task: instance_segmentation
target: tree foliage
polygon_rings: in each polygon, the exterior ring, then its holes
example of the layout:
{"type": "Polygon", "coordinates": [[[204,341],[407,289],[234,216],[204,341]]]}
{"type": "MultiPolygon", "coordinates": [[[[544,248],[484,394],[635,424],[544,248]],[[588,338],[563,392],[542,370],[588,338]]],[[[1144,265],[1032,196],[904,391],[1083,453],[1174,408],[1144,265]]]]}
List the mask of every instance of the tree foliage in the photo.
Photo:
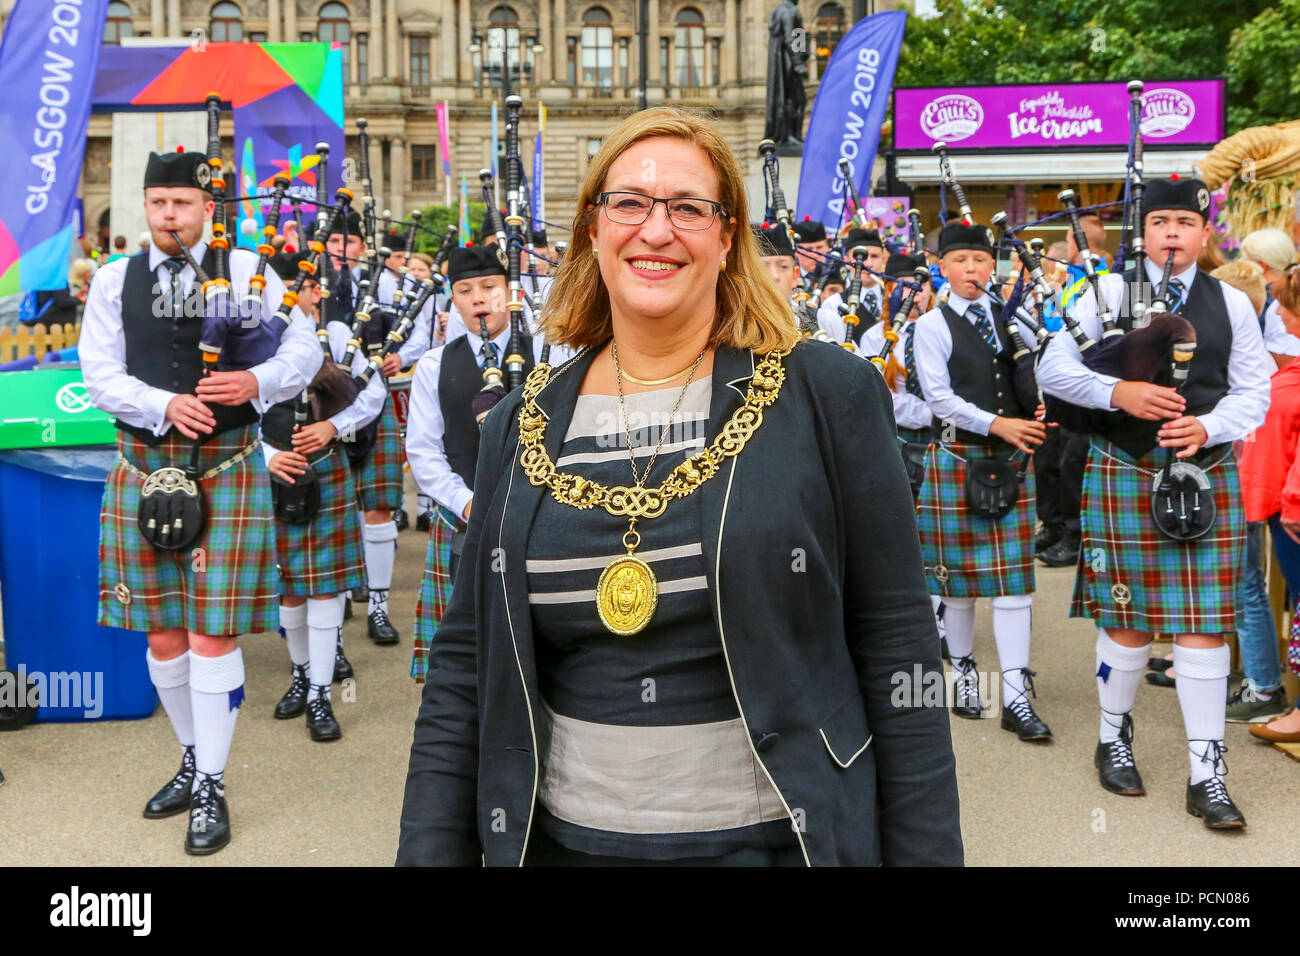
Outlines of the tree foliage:
{"type": "Polygon", "coordinates": [[[1228,77],[1230,130],[1300,117],[1300,0],[1199,0],[1183,3],[1158,0],[937,0],[937,15],[926,20],[909,15],[903,48],[894,83],[899,86],[939,86],[1228,77]]]}

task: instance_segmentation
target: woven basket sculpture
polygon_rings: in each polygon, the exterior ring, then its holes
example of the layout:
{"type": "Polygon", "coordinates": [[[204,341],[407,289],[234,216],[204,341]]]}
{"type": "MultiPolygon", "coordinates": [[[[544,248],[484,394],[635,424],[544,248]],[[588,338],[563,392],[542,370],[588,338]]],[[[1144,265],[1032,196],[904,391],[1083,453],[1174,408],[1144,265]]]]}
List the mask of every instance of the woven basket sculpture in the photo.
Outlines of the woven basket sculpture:
{"type": "Polygon", "coordinates": [[[1272,126],[1248,128],[1220,142],[1199,165],[1201,177],[1212,191],[1227,184],[1228,190],[1224,211],[1229,232],[1237,241],[1259,228],[1278,228],[1290,234],[1296,196],[1300,188],[1300,120],[1293,120],[1272,126]]]}

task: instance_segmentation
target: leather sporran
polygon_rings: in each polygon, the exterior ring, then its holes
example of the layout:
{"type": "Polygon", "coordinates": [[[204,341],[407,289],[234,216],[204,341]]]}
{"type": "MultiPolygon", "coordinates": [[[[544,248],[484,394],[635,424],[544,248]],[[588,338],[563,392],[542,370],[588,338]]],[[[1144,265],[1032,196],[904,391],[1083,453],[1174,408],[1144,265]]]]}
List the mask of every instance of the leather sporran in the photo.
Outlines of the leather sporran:
{"type": "Polygon", "coordinates": [[[177,467],[163,467],[146,476],[136,519],[142,535],[154,548],[165,551],[180,551],[188,548],[202,535],[206,520],[206,507],[203,493],[196,474],[177,467]]]}
{"type": "Polygon", "coordinates": [[[902,455],[914,500],[919,497],[920,490],[923,484],[926,471],[926,453],[929,445],[916,442],[905,442],[902,446],[902,455]]]}
{"type": "Polygon", "coordinates": [[[294,482],[288,482],[272,472],[271,476],[274,511],[277,520],[290,525],[302,525],[310,523],[318,513],[321,503],[321,492],[319,479],[314,467],[309,464],[304,474],[298,476],[294,482]]]}
{"type": "Polygon", "coordinates": [[[1001,518],[1012,510],[1018,501],[1024,474],[1022,467],[1014,459],[988,458],[972,458],[967,461],[965,484],[965,497],[968,508],[975,514],[989,518],[1001,518]]]}
{"type": "Polygon", "coordinates": [[[1208,474],[1201,468],[1187,461],[1175,461],[1169,466],[1167,478],[1163,470],[1156,476],[1151,496],[1151,517],[1157,529],[1168,538],[1180,541],[1189,541],[1203,537],[1213,528],[1217,517],[1217,508],[1208,474]]]}

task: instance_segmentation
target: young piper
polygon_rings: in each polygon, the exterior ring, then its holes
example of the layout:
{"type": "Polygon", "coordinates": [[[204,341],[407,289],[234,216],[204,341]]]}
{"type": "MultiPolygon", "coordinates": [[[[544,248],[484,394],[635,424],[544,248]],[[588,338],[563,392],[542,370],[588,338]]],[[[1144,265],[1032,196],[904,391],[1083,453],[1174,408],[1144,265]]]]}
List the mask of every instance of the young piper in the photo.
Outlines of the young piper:
{"type": "MultiPolygon", "coordinates": [[[[342,733],[331,707],[330,688],[336,665],[336,640],[343,621],[342,593],[365,583],[365,573],[360,528],[356,520],[354,484],[341,441],[353,436],[380,413],[386,393],[380,376],[374,376],[352,404],[319,421],[311,421],[310,403],[304,410],[308,423],[294,423],[299,397],[275,405],[262,417],[262,447],[270,474],[291,485],[311,467],[319,490],[319,508],[307,523],[287,523],[277,511],[276,546],[281,584],[280,621],[292,666],[292,685],[273,710],[276,719],[290,719],[307,713],[307,725],[312,741],[338,740],[342,733]]],[[[343,357],[351,329],[336,321],[328,324],[332,357],[337,362],[343,357]]],[[[310,315],[319,300],[320,286],[311,279],[303,286],[299,306],[310,315]]],[[[359,373],[367,364],[361,354],[354,356],[352,373],[359,373]]]]}
{"type": "Polygon", "coordinates": [[[762,264],[786,300],[791,302],[794,291],[801,281],[795,250],[789,239],[789,235],[784,226],[780,224],[770,225],[765,223],[751,227],[760,250],[762,264]]]}
{"type": "MultiPolygon", "coordinates": [[[[402,505],[403,478],[399,431],[392,402],[386,401],[379,420],[378,435],[371,449],[360,462],[351,462],[359,505],[363,513],[363,537],[369,596],[368,633],[374,644],[395,645],[401,637],[386,613],[398,532],[392,513],[402,505]]],[[[361,219],[354,211],[348,218],[346,248],[341,224],[326,240],[336,278],[322,309],[326,322],[341,322],[350,328],[360,296],[359,282],[362,277],[360,261],[365,245],[360,235],[361,219]]],[[[362,330],[363,353],[366,357],[379,351],[387,334],[391,314],[379,309],[362,330]]],[[[385,360],[381,377],[394,376],[401,368],[403,359],[395,352],[385,360]]]]}
{"type": "MultiPolygon", "coordinates": [[[[183,750],[181,769],[146,805],[143,816],[153,819],[191,811],[184,850],[199,855],[217,852],[232,839],[223,776],[244,691],[244,665],[236,636],[276,628],[275,551],[270,485],[257,442],[257,418],[264,410],[304,389],[322,364],[321,350],[306,322],[296,317],[283,332],[273,355],[248,370],[203,372],[199,347],[203,310],[194,270],[181,256],[173,231],[210,276],[215,254],[204,238],[204,223],[213,217],[212,169],[201,153],[150,154],[144,177],[144,209],[152,237],[150,249],[104,266],[91,283],[79,345],[84,380],[93,405],[115,416],[119,459],[106,481],[101,519],[99,624],[147,632],[149,673],[183,750]],[[136,520],[147,475],[189,464],[193,439],[201,439],[198,487],[207,505],[200,537],[182,551],[159,550],[144,538],[136,520]]],[[[239,303],[248,293],[258,257],[249,250],[229,250],[230,300],[239,303]]],[[[262,317],[274,315],[285,293],[280,278],[271,271],[261,292],[262,317]]]]}
{"type": "Polygon", "coordinates": [[[798,260],[802,275],[814,283],[826,267],[824,257],[830,250],[830,245],[824,224],[805,215],[803,220],[795,223],[793,227],[798,245],[798,260]]]}
{"type": "MultiPolygon", "coordinates": [[[[861,282],[860,321],[854,330],[852,340],[861,355],[860,343],[863,334],[883,312],[883,287],[875,274],[882,271],[886,261],[884,246],[878,231],[853,228],[843,241],[845,282],[851,281],[853,274],[852,248],[864,245],[867,250],[861,282]]],[[[839,344],[845,341],[846,327],[845,320],[839,309],[843,301],[843,292],[838,292],[823,299],[818,310],[819,325],[839,344]]]]}
{"type": "MultiPolygon", "coordinates": [[[[947,640],[957,689],[952,713],[969,719],[982,716],[973,646],[975,598],[992,597],[994,630],[1002,677],[1002,727],[1026,741],[1049,740],[1051,732],[1029,703],[1034,672],[1030,670],[1031,608],[1034,583],[1033,533],[1035,518],[1033,474],[1026,473],[1014,506],[999,518],[975,511],[966,500],[967,475],[974,462],[992,458],[1007,460],[1031,453],[1044,439],[1046,428],[1016,398],[1011,343],[988,298],[978,287],[989,283],[995,268],[992,232],[986,226],[948,222],[939,235],[941,269],[950,286],[947,298],[915,321],[915,362],[924,396],[934,416],[937,439],[930,452],[919,502],[918,527],[932,593],[942,596],[947,640]]],[[[1021,338],[1032,342],[1032,334],[1022,326],[1021,338]]]]}
{"type": "MultiPolygon", "coordinates": [[[[479,423],[473,406],[485,384],[484,367],[501,370],[510,334],[505,268],[501,267],[494,245],[458,249],[452,254],[448,276],[457,310],[470,319],[472,328],[446,345],[429,351],[418,363],[412,383],[405,452],[417,487],[436,502],[425,569],[417,602],[411,677],[423,683],[429,649],[451,594],[458,546],[468,524],[479,441],[479,423]],[[487,322],[488,342],[482,340],[480,318],[487,322]]],[[[532,370],[533,343],[525,342],[526,371],[532,370]]]]}
{"type": "MultiPolygon", "coordinates": [[[[1231,442],[1248,436],[1265,421],[1273,363],[1264,347],[1257,317],[1248,297],[1198,269],[1195,261],[1210,236],[1209,191],[1199,179],[1149,181],[1145,193],[1145,227],[1147,303],[1172,254],[1171,308],[1194,325],[1197,345],[1182,392],[1145,381],[1125,381],[1087,369],[1071,336],[1055,335],[1039,366],[1039,380],[1044,392],[1079,406],[1111,412],[1092,436],[1083,483],[1082,542],[1071,616],[1092,618],[1097,627],[1096,670],[1101,716],[1095,760],[1102,788],[1121,795],[1143,795],[1145,790],[1132,753],[1132,709],[1155,633],[1173,634],[1177,692],[1187,735],[1190,767],[1185,808],[1211,828],[1241,828],[1246,821],[1223,785],[1225,710],[1231,656],[1223,635],[1235,629],[1235,595],[1247,528],[1231,442]],[[1163,469],[1168,449],[1205,471],[1218,515],[1208,532],[1194,540],[1173,540],[1154,526],[1151,509],[1153,477],[1163,469]]],[[[1122,329],[1133,324],[1120,311],[1134,277],[1111,273],[1100,280],[1101,291],[1122,329]]],[[[1090,289],[1079,298],[1075,315],[1090,337],[1102,337],[1095,297],[1090,289]]]]}

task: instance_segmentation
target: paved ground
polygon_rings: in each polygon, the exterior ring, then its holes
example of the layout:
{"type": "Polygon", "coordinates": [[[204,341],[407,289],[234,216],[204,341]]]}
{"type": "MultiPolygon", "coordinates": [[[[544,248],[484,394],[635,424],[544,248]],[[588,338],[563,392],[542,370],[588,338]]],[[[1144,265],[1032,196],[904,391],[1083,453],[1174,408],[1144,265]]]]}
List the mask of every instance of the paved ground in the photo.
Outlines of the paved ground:
{"type": "MultiPolygon", "coordinates": [[[[335,698],[345,737],[331,745],[311,744],[302,721],[275,722],[270,711],[288,683],[287,657],[277,634],[243,638],[248,682],[227,776],[235,835],[232,845],[211,859],[197,860],[182,853],[186,816],[150,822],[139,815],[145,801],[176,769],[175,739],[161,708],[147,721],[38,725],[0,736],[0,765],[8,780],[0,790],[0,865],[52,865],[390,865],[394,856],[404,775],[418,691],[407,675],[414,600],[424,556],[424,537],[412,530],[401,534],[391,607],[403,638],[399,647],[379,648],[369,642],[360,616],[346,623],[345,644],[358,674],[353,701],[335,698]]],[[[1176,693],[1143,685],[1136,709],[1136,752],[1149,794],[1144,798],[1118,798],[1099,789],[1091,762],[1097,727],[1091,626],[1065,618],[1073,571],[1039,569],[1034,666],[1039,671],[1037,708],[1057,737],[1046,747],[1021,743],[995,720],[953,721],[967,861],[977,865],[1238,865],[1300,859],[1300,830],[1294,812],[1300,765],[1250,737],[1243,726],[1228,725],[1229,788],[1251,824],[1244,833],[1211,833],[1184,812],[1185,744],[1176,693]]],[[[983,668],[996,668],[987,601],[979,604],[975,655],[983,668]]]]}

